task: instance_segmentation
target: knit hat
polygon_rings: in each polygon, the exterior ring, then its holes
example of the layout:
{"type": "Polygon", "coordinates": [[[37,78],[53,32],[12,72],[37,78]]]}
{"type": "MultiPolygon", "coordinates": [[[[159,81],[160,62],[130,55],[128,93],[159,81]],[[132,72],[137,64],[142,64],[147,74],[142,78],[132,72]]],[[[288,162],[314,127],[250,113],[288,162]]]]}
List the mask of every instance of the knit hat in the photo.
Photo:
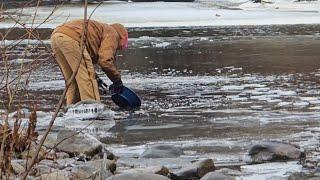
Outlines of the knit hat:
{"type": "Polygon", "coordinates": [[[113,24],[109,25],[114,28],[116,30],[120,37],[120,39],[128,38],[128,33],[125,27],[122,25],[118,23],[113,24]]]}

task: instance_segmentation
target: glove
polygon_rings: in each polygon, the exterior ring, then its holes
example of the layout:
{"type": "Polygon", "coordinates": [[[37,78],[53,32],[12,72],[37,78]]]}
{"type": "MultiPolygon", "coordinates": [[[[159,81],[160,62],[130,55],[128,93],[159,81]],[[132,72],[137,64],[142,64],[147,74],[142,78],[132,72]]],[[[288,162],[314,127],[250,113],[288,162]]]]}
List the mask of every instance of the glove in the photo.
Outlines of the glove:
{"type": "Polygon", "coordinates": [[[100,79],[96,74],[96,79],[98,86],[99,90],[101,93],[102,94],[106,95],[107,93],[107,89],[108,85],[105,83],[104,83],[102,79],[100,79]]]}
{"type": "Polygon", "coordinates": [[[122,93],[123,91],[124,86],[123,85],[121,80],[117,82],[114,82],[111,86],[110,84],[110,88],[112,88],[112,92],[118,94],[122,93]]]}

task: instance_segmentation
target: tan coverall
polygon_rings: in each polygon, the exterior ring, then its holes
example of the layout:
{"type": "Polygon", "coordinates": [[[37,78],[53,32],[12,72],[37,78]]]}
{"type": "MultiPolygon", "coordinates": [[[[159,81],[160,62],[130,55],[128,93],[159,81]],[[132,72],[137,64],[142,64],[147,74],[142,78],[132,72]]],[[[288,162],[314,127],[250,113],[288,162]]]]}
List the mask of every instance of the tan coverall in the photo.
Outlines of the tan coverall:
{"type": "Polygon", "coordinates": [[[83,20],[74,20],[57,27],[51,35],[51,42],[52,48],[55,58],[59,65],[66,81],[66,83],[76,69],[77,62],[81,59],[81,55],[83,56],[83,60],[82,60],[74,81],[71,84],[67,92],[66,99],[67,97],[67,105],[73,104],[80,101],[91,99],[98,101],[100,101],[100,97],[97,82],[95,78],[95,72],[93,64],[98,64],[113,83],[121,82],[121,76],[115,65],[115,54],[120,45],[121,40],[128,37],[127,31],[121,24],[112,24],[110,25],[92,20],[88,20],[88,25],[85,48],[82,54],[81,52],[80,45],[84,22],[83,20]]]}

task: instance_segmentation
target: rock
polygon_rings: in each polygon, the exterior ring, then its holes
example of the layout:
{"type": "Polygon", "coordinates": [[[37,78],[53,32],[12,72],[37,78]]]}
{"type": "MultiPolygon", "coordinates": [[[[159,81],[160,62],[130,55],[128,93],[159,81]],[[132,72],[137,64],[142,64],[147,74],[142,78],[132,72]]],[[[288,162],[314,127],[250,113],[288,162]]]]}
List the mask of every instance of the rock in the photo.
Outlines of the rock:
{"type": "Polygon", "coordinates": [[[57,169],[50,167],[46,165],[37,165],[35,168],[35,174],[36,176],[40,176],[44,174],[49,174],[53,172],[57,171],[57,169]]]}
{"type": "Polygon", "coordinates": [[[117,158],[113,153],[106,149],[108,148],[104,147],[103,152],[103,154],[105,154],[107,159],[112,160],[116,160],[117,158]]]}
{"type": "Polygon", "coordinates": [[[58,159],[65,159],[70,157],[69,154],[68,154],[64,152],[60,152],[56,153],[57,160],[58,159]]]}
{"type": "Polygon", "coordinates": [[[57,137],[57,142],[63,141],[57,146],[57,150],[65,152],[72,155],[78,155],[83,153],[84,154],[88,156],[93,156],[101,151],[102,145],[103,144],[94,137],[93,136],[86,133],[77,133],[76,131],[68,130],[60,130],[57,137]]]}
{"type": "Polygon", "coordinates": [[[89,179],[95,177],[93,178],[100,179],[105,179],[113,175],[112,173],[116,170],[116,167],[115,162],[107,159],[104,161],[105,160],[90,161],[80,165],[78,165],[73,168],[72,168],[71,172],[75,175],[76,179],[89,179]]]}
{"type": "Polygon", "coordinates": [[[18,175],[24,172],[25,170],[24,165],[23,167],[20,163],[13,161],[12,160],[11,164],[14,174],[18,174],[18,175]]]}
{"type": "Polygon", "coordinates": [[[254,163],[260,163],[269,161],[274,162],[274,161],[293,160],[297,160],[305,157],[305,153],[296,146],[290,144],[278,142],[262,142],[264,143],[257,144],[251,147],[248,153],[251,158],[251,162],[254,163]]]}
{"type": "Polygon", "coordinates": [[[106,148],[106,145],[103,145],[102,151],[97,154],[93,157],[91,158],[94,160],[102,159],[105,155],[107,159],[111,160],[115,160],[116,158],[116,156],[106,148]]]}
{"type": "MultiPolygon", "coordinates": [[[[37,147],[38,145],[36,143],[32,142],[30,146],[30,149],[23,152],[19,155],[19,158],[22,159],[28,159],[28,164],[29,164],[33,156],[35,156],[35,155],[37,151],[37,147]]],[[[38,157],[38,161],[39,159],[39,157],[43,157],[45,155],[46,151],[46,150],[43,146],[41,147],[38,157]]]]}
{"type": "Polygon", "coordinates": [[[320,168],[318,163],[318,166],[314,169],[312,173],[316,176],[320,176],[320,168]]]}
{"type": "Polygon", "coordinates": [[[184,154],[184,153],[181,148],[169,145],[155,145],[150,147],[149,147],[142,153],[141,157],[144,158],[171,158],[178,157],[184,154]]]}
{"type": "Polygon", "coordinates": [[[223,173],[215,172],[210,172],[208,173],[199,180],[236,180],[235,178],[227,175],[221,174],[223,173]]]}
{"type": "Polygon", "coordinates": [[[130,173],[118,174],[110,177],[105,180],[170,180],[170,179],[164,176],[156,174],[146,173],[140,173],[136,172],[138,173],[130,173]]]}
{"type": "Polygon", "coordinates": [[[82,161],[76,161],[75,159],[71,158],[66,158],[64,159],[60,159],[56,160],[59,169],[63,169],[67,167],[73,167],[77,165],[84,164],[82,161]]]}
{"type": "MultiPolygon", "coordinates": [[[[43,145],[44,146],[48,148],[52,148],[56,145],[57,141],[57,134],[54,134],[50,133],[46,138],[43,145]]],[[[43,135],[39,135],[38,138],[39,141],[42,139],[43,135]]]]}
{"type": "Polygon", "coordinates": [[[141,168],[137,168],[125,170],[119,173],[146,173],[157,174],[165,176],[168,176],[170,173],[169,169],[163,166],[150,166],[152,167],[141,168]]]}
{"type": "Polygon", "coordinates": [[[26,166],[26,160],[24,159],[14,159],[10,162],[13,163],[17,163],[24,167],[26,166]]]}
{"type": "Polygon", "coordinates": [[[57,167],[57,163],[51,160],[43,159],[45,160],[41,160],[38,164],[39,165],[47,165],[45,166],[56,168],[57,167]]]}
{"type": "Polygon", "coordinates": [[[309,178],[302,172],[296,172],[292,174],[288,177],[288,180],[306,180],[309,178]]]}
{"type": "Polygon", "coordinates": [[[57,159],[56,153],[54,149],[50,149],[52,150],[48,150],[47,153],[48,154],[45,154],[44,158],[43,156],[44,159],[55,160],[57,159]]]}
{"type": "Polygon", "coordinates": [[[205,159],[194,163],[190,166],[182,169],[174,174],[180,178],[185,179],[193,177],[196,178],[200,178],[202,177],[209,172],[213,171],[215,170],[215,166],[213,160],[211,159],[205,159]]]}
{"type": "Polygon", "coordinates": [[[308,178],[308,180],[319,180],[320,178],[320,177],[311,177],[313,178],[308,178]]]}
{"type": "Polygon", "coordinates": [[[41,175],[40,178],[42,180],[66,180],[73,179],[73,178],[70,172],[62,170],[59,170],[46,174],[41,175]]]}

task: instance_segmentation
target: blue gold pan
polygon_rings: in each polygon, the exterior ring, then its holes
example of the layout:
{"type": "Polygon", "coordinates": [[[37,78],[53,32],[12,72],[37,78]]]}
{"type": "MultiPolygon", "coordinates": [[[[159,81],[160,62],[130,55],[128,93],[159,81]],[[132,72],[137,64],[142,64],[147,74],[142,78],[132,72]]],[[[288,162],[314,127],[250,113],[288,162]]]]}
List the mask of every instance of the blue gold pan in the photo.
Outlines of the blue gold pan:
{"type": "Polygon", "coordinates": [[[120,93],[118,94],[113,92],[113,87],[112,84],[109,88],[109,91],[111,95],[111,97],[114,103],[120,107],[126,109],[138,109],[141,105],[141,101],[137,94],[133,91],[130,89],[126,87],[124,87],[122,93],[120,93]]]}

